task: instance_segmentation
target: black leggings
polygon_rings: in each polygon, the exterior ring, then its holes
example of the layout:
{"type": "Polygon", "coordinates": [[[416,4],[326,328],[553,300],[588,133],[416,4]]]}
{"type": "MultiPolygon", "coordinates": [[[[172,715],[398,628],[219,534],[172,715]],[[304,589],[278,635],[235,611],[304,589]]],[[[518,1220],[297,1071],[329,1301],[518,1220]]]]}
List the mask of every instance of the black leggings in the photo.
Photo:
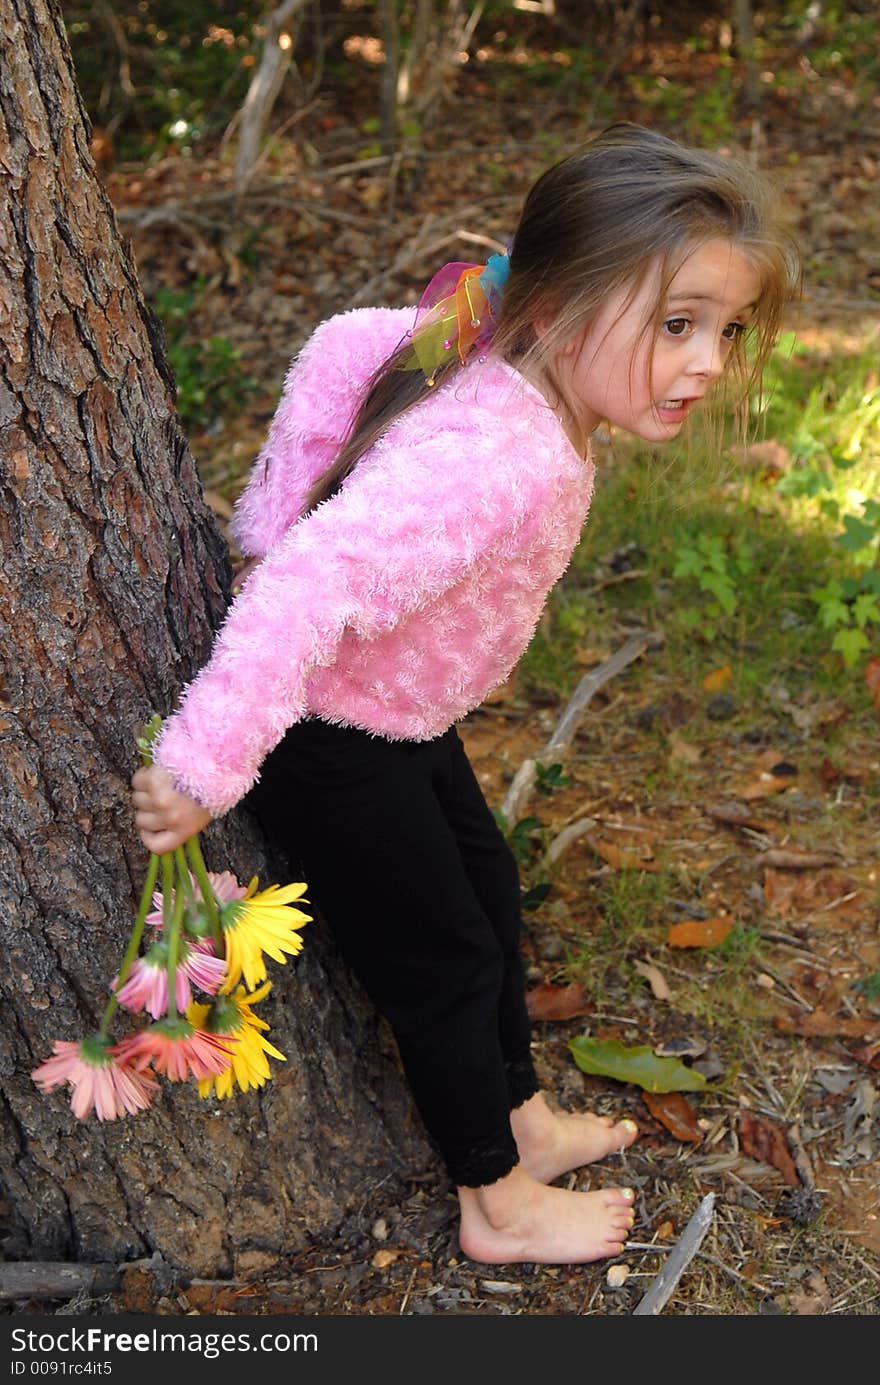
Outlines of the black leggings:
{"type": "Polygon", "coordinates": [[[508,1114],[537,1091],[520,955],[520,891],[517,866],[482,794],[455,728],[428,742],[392,742],[364,731],[311,719],[294,725],[265,761],[252,800],[268,835],[307,881],[309,897],[332,930],[343,956],[393,1030],[416,1104],[455,1184],[478,1187],[504,1177],[519,1160],[508,1114]]]}

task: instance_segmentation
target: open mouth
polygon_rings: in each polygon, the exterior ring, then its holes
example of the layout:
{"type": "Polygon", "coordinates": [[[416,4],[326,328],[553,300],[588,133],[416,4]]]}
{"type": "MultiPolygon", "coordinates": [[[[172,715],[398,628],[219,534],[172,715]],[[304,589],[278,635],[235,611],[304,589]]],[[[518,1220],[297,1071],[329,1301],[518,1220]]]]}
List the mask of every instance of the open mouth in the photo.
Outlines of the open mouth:
{"type": "Polygon", "coordinates": [[[676,399],[668,399],[660,401],[655,405],[657,413],[669,421],[674,421],[685,417],[690,408],[697,403],[697,397],[676,399]]]}

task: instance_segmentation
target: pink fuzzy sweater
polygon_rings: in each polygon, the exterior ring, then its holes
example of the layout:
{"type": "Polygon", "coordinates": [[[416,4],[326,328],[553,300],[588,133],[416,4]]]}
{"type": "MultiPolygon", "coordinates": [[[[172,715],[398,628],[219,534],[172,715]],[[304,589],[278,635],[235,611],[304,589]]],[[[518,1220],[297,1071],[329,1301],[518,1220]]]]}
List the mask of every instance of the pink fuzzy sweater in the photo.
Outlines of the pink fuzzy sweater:
{"type": "Polygon", "coordinates": [[[263,557],[231,606],[206,666],[183,692],[180,708],[166,720],[155,747],[155,761],[171,773],[178,788],[218,815],[232,807],[257,780],[260,763],[293,723],[309,715],[366,729],[392,739],[432,739],[477,706],[510,673],[532,636],[549,591],[568,565],[590,504],[594,466],[577,455],[543,396],[503,360],[476,361],[389,427],[362,458],[339,492],[300,521],[301,505],[311,484],[336,456],[363,385],[412,324],[412,310],[356,309],[331,318],[318,328],[290,367],[273,424],[234,514],[233,533],[243,553],[263,557]]]}

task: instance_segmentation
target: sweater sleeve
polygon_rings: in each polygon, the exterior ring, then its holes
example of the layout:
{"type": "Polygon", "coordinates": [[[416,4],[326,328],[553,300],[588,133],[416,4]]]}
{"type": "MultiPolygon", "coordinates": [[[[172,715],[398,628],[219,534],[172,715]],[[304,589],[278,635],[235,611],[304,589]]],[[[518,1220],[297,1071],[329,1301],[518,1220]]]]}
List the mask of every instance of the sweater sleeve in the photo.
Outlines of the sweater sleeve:
{"type": "Polygon", "coordinates": [[[310,487],[333,461],[350,426],[355,409],[371,375],[396,346],[413,316],[405,310],[364,308],[337,314],[319,325],[290,364],[265,441],[255,461],[245,487],[237,501],[230,526],[232,536],[243,555],[263,557],[297,520],[310,487]]]}
{"type": "Polygon", "coordinates": [[[218,815],[227,811],[255,784],[262,760],[306,710],[307,682],[311,672],[332,662],[346,627],[367,640],[393,628],[405,615],[453,586],[488,549],[503,550],[541,496],[535,494],[540,469],[511,465],[494,416],[484,428],[419,430],[412,415],[391,443],[380,439],[341,490],[286,533],[249,577],[228,612],[207,664],[183,693],[180,708],[165,722],[155,745],[155,761],[171,773],[178,788],[218,815]]]}

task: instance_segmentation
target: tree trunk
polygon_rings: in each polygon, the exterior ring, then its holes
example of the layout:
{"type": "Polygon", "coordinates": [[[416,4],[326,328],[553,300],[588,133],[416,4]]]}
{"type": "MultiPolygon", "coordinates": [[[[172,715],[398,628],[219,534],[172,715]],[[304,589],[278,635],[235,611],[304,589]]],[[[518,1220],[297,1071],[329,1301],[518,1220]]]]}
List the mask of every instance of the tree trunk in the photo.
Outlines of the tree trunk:
{"type": "MultiPolygon", "coordinates": [[[[435,1162],[403,1084],[393,1042],[338,964],[318,920],[306,929],[304,953],[295,966],[271,968],[275,988],[261,1009],[287,1061],[263,1090],[223,1103],[199,1100],[194,1085],[165,1083],[149,1111],[114,1122],[76,1122],[63,1089],[42,1097],[29,1076],[57,1039],[78,1039],[96,1027],[129,930],[147,861],[129,816],[128,781],[137,764],[133,738],[150,712],[172,710],[180,687],[204,660],[226,604],[230,572],[225,546],[201,497],[197,473],[176,413],[160,327],[143,302],[131,258],[89,155],[87,127],[56,0],[0,0],[0,461],[3,492],[0,541],[5,598],[0,607],[0,825],[0,985],[5,1015],[0,1047],[0,1156],[10,1229],[4,1258],[117,1262],[155,1253],[193,1275],[248,1274],[330,1233],[378,1182],[435,1162]]],[[[209,867],[279,880],[245,811],[212,825],[204,841],[209,867]]]]}

